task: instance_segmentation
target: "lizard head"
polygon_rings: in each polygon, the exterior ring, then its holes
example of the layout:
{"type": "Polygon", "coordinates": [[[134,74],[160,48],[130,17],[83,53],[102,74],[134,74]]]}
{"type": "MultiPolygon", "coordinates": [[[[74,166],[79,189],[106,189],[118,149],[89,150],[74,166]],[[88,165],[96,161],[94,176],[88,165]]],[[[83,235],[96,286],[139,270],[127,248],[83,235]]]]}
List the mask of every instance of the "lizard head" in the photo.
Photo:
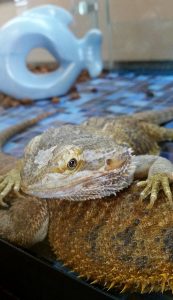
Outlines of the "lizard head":
{"type": "Polygon", "coordinates": [[[50,129],[41,135],[36,137],[30,142],[25,151],[23,171],[21,175],[22,179],[22,189],[25,193],[42,198],[54,198],[72,200],[85,200],[105,197],[117,192],[130,184],[133,178],[134,168],[131,161],[132,156],[131,151],[128,147],[116,144],[113,139],[101,135],[77,126],[67,125],[54,129],[50,129]]]}

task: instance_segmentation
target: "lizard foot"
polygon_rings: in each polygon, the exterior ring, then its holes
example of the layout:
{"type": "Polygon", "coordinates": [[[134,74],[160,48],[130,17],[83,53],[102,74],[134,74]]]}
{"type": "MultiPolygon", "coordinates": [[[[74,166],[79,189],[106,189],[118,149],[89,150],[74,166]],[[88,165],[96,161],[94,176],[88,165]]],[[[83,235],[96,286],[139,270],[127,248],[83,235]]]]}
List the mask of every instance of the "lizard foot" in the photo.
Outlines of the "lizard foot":
{"type": "Polygon", "coordinates": [[[14,169],[4,175],[0,176],[0,205],[4,207],[8,207],[8,206],[3,200],[6,195],[12,190],[17,191],[15,192],[19,191],[20,187],[21,178],[20,176],[20,172],[18,170],[14,169]]]}
{"type": "Polygon", "coordinates": [[[163,173],[158,173],[149,177],[147,180],[137,183],[137,186],[144,187],[145,187],[140,196],[142,202],[147,196],[151,195],[150,196],[150,202],[148,206],[147,205],[147,209],[151,209],[157,199],[157,196],[160,189],[163,189],[165,195],[171,207],[173,208],[173,204],[172,193],[170,188],[169,177],[167,174],[163,173]]]}

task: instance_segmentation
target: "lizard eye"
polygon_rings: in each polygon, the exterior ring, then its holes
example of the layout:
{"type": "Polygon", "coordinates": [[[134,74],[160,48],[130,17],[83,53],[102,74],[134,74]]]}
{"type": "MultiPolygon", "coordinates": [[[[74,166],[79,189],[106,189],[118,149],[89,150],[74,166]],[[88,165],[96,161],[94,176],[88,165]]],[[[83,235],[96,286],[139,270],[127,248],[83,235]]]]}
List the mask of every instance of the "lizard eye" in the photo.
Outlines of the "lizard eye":
{"type": "Polygon", "coordinates": [[[76,168],[77,164],[77,160],[74,158],[72,158],[67,164],[68,169],[72,170],[76,168]]]}

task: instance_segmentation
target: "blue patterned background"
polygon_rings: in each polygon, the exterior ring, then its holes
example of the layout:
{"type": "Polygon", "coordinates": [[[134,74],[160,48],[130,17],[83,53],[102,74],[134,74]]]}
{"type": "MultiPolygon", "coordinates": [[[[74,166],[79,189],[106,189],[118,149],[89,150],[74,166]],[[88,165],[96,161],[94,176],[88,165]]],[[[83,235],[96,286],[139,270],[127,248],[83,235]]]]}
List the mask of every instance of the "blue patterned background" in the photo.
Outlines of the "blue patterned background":
{"type": "MultiPolygon", "coordinates": [[[[80,98],[72,101],[69,95],[61,97],[59,102],[55,104],[48,99],[46,100],[35,101],[34,104],[27,106],[22,105],[14,108],[6,109],[0,108],[0,130],[1,130],[37,115],[45,111],[52,111],[56,109],[57,113],[50,117],[40,122],[35,126],[20,134],[11,139],[7,144],[4,149],[5,152],[19,157],[22,155],[24,147],[32,137],[40,133],[49,127],[58,126],[62,124],[69,123],[79,124],[91,116],[103,116],[110,115],[129,114],[140,111],[153,109],[157,110],[161,110],[166,107],[171,107],[173,104],[173,75],[139,75],[134,72],[127,72],[122,74],[117,72],[111,72],[104,75],[103,77],[77,84],[76,86],[80,96],[80,98]]],[[[163,150],[163,155],[165,155],[173,161],[173,143],[165,143],[163,150]]],[[[170,122],[166,127],[173,127],[173,122],[170,122]]]]}

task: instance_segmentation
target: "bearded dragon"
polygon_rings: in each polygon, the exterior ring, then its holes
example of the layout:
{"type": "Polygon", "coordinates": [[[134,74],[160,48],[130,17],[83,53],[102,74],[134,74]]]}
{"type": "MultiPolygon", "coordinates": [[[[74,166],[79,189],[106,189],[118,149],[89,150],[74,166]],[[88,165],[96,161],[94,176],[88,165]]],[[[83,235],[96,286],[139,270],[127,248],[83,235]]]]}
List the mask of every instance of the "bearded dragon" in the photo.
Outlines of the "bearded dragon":
{"type": "Polygon", "coordinates": [[[29,247],[43,240],[47,236],[51,247],[56,257],[72,270],[76,272],[80,278],[83,278],[93,284],[96,283],[109,289],[116,288],[117,291],[143,292],[162,292],[173,289],[173,224],[172,211],[166,201],[164,193],[160,192],[156,203],[154,209],[146,210],[144,205],[139,200],[140,196],[140,192],[134,181],[130,187],[119,193],[115,196],[106,197],[102,199],[98,199],[85,201],[47,200],[44,201],[38,198],[27,195],[15,195],[13,191],[4,199],[10,204],[9,208],[0,208],[0,237],[18,246],[29,247]]]}
{"type": "MultiPolygon", "coordinates": [[[[124,116],[113,118],[93,118],[78,126],[72,125],[68,125],[57,128],[50,129],[38,136],[32,139],[25,150],[24,157],[15,169],[0,177],[0,192],[1,204],[5,205],[3,199],[11,190],[18,191],[20,190],[26,194],[45,199],[52,198],[56,198],[66,200],[86,200],[102,198],[112,195],[116,195],[117,192],[127,187],[133,182],[134,178],[143,178],[147,179],[137,185],[145,187],[141,194],[142,200],[150,195],[150,201],[148,208],[152,207],[156,201],[159,190],[162,188],[170,205],[173,206],[172,195],[169,185],[173,178],[173,166],[170,161],[162,157],[158,156],[159,150],[158,143],[165,140],[173,140],[173,129],[168,129],[157,125],[168,121],[173,118],[173,108],[163,111],[138,113],[131,116],[124,116]]],[[[7,132],[0,135],[1,147],[8,136],[7,132]]]]}
{"type": "MultiPolygon", "coordinates": [[[[85,201],[70,201],[55,199],[45,199],[45,201],[37,197],[28,195],[23,192],[15,194],[12,190],[5,198],[5,203],[9,203],[9,208],[0,208],[0,236],[9,241],[20,246],[28,247],[42,240],[48,235],[50,244],[58,259],[60,259],[73,270],[79,273],[79,276],[89,279],[94,283],[98,283],[109,288],[116,288],[121,291],[129,290],[132,292],[137,291],[144,292],[173,290],[173,264],[172,255],[173,223],[172,214],[163,191],[158,194],[158,199],[154,209],[148,211],[140,200],[140,191],[135,182],[130,187],[120,192],[116,196],[105,197],[101,199],[96,199],[85,201]]],[[[6,173],[6,171],[14,168],[17,159],[0,154],[0,174],[6,173]]],[[[10,136],[9,130],[6,135],[6,138],[10,136]]]]}

